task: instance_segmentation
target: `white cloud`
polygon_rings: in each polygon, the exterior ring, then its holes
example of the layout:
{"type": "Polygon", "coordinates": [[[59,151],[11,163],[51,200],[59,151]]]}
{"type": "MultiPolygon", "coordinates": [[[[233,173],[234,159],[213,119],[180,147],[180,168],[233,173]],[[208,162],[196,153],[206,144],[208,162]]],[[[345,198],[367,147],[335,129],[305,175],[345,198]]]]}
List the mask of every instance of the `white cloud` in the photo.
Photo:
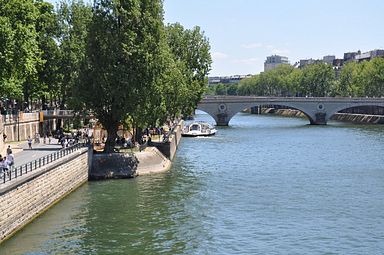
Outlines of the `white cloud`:
{"type": "Polygon", "coordinates": [[[265,46],[261,43],[251,43],[249,44],[243,44],[242,47],[248,49],[250,49],[261,48],[265,46]]]}
{"type": "Polygon", "coordinates": [[[243,64],[252,65],[260,62],[260,59],[258,58],[247,58],[243,59],[237,59],[233,60],[233,63],[238,64],[243,64]]]}
{"type": "Polygon", "coordinates": [[[250,44],[245,44],[241,45],[242,48],[249,49],[254,49],[259,48],[264,49],[269,51],[273,54],[288,54],[291,52],[287,49],[284,49],[278,48],[273,45],[269,44],[257,43],[248,43],[250,44]]]}
{"type": "Polygon", "coordinates": [[[281,49],[276,48],[272,49],[273,54],[278,54],[276,55],[284,54],[288,54],[291,52],[287,49],[281,49]]]}
{"type": "Polygon", "coordinates": [[[212,55],[213,60],[220,60],[227,59],[228,57],[228,55],[224,53],[220,52],[213,52],[212,55]]]}

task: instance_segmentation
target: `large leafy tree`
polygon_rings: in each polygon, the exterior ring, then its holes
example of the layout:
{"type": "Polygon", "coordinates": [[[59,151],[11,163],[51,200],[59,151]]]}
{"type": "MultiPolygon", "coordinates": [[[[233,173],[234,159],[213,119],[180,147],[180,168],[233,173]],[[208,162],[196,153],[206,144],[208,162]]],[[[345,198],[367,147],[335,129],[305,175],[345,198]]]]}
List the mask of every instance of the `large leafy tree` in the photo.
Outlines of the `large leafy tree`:
{"type": "Polygon", "coordinates": [[[58,36],[58,28],[57,17],[53,5],[42,0],[37,0],[36,4],[39,14],[36,24],[36,30],[38,34],[38,43],[42,53],[43,64],[38,67],[38,73],[37,78],[30,83],[30,87],[29,89],[32,95],[41,98],[43,106],[47,103],[47,97],[52,100],[52,91],[57,83],[58,60],[59,47],[55,40],[58,36]]]}
{"type": "Polygon", "coordinates": [[[92,8],[80,0],[74,0],[69,2],[63,1],[61,2],[57,11],[58,19],[58,34],[57,40],[59,48],[58,53],[58,57],[56,77],[57,82],[55,87],[52,87],[52,95],[56,100],[60,108],[63,109],[67,107],[68,103],[73,102],[72,92],[75,86],[79,81],[80,68],[86,56],[86,41],[88,33],[88,27],[92,18],[92,8]]]}
{"type": "Polygon", "coordinates": [[[241,95],[249,95],[272,96],[283,96],[292,95],[296,88],[296,80],[293,78],[297,76],[292,74],[297,71],[292,66],[288,65],[281,65],[276,68],[267,72],[256,75],[250,78],[245,79],[241,80],[238,86],[238,93],[241,95]]]}
{"type": "Polygon", "coordinates": [[[98,0],[94,2],[92,22],[90,26],[87,47],[87,58],[82,70],[82,78],[78,86],[78,96],[84,104],[85,108],[91,109],[107,131],[108,135],[104,151],[111,152],[114,148],[118,125],[126,119],[130,113],[139,113],[141,107],[145,108],[149,98],[154,98],[147,93],[154,88],[162,72],[161,55],[161,43],[164,38],[164,34],[162,0],[132,0],[128,1],[112,0],[98,0]]]}
{"type": "Polygon", "coordinates": [[[375,58],[369,62],[367,62],[365,67],[361,72],[361,77],[360,81],[363,87],[366,96],[375,97],[379,97],[384,96],[384,59],[382,58],[375,58]]]}
{"type": "Polygon", "coordinates": [[[354,62],[350,62],[345,65],[344,65],[342,70],[340,74],[339,81],[337,84],[336,91],[336,95],[343,96],[361,96],[363,92],[362,87],[358,80],[359,80],[359,74],[362,66],[364,65],[354,62]]]}
{"type": "Polygon", "coordinates": [[[167,35],[168,43],[179,71],[179,87],[177,93],[179,98],[174,98],[174,100],[182,100],[179,104],[181,108],[181,113],[187,115],[191,114],[200,100],[204,92],[206,91],[208,82],[207,75],[210,70],[212,61],[211,59],[209,42],[199,27],[195,27],[192,29],[186,29],[179,23],[167,25],[167,35]]]}
{"type": "Polygon", "coordinates": [[[328,96],[332,90],[332,87],[335,79],[335,75],[334,71],[330,65],[323,63],[315,64],[306,66],[303,70],[300,89],[303,94],[310,96],[321,97],[328,96]]]}
{"type": "Polygon", "coordinates": [[[0,0],[0,91],[4,96],[21,99],[23,95],[28,97],[29,93],[28,86],[28,82],[35,79],[38,71],[38,66],[42,64],[41,53],[38,43],[36,27],[36,23],[39,16],[39,12],[33,0],[0,0]]]}

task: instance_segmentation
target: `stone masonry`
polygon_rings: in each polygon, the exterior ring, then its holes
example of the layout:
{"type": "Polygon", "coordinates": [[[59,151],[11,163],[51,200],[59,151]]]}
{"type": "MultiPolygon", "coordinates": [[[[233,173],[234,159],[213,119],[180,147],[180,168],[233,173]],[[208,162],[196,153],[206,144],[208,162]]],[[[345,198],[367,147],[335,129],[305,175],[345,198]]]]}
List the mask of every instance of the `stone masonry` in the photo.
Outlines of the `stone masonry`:
{"type": "Polygon", "coordinates": [[[88,180],[88,157],[87,148],[79,150],[45,166],[35,172],[32,172],[27,175],[4,184],[0,184],[0,243],[50,207],[55,203],[88,180]]]}

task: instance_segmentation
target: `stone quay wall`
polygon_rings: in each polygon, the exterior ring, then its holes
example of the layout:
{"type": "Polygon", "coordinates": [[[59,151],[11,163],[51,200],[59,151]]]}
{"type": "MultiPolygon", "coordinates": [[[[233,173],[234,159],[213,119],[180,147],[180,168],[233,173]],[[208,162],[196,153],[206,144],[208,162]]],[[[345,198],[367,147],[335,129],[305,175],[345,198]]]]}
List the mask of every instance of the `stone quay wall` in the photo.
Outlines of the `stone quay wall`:
{"type": "Polygon", "coordinates": [[[185,121],[181,120],[174,129],[172,134],[169,138],[168,142],[159,143],[155,142],[151,142],[151,145],[156,147],[157,149],[169,159],[172,160],[177,152],[177,148],[181,140],[181,135],[184,123],[184,122],[185,121]]]}
{"type": "Polygon", "coordinates": [[[0,184],[0,243],[9,237],[57,202],[88,180],[88,148],[83,148],[43,167],[4,184],[0,184]]]}

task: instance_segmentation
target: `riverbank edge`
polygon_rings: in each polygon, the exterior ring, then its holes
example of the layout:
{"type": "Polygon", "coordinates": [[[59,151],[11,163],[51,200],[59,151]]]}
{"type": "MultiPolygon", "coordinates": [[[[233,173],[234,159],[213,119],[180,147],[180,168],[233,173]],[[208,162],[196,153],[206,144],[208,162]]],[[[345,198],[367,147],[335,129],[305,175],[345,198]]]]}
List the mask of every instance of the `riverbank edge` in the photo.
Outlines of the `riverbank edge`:
{"type": "MultiPolygon", "coordinates": [[[[359,124],[384,124],[384,115],[375,115],[361,114],[339,113],[335,113],[331,118],[331,120],[359,124]]],[[[262,108],[260,113],[263,114],[273,114],[282,116],[287,117],[294,117],[307,118],[304,113],[298,110],[292,109],[284,109],[266,108],[262,108]]]]}
{"type": "Polygon", "coordinates": [[[170,160],[166,157],[155,147],[149,147],[143,152],[136,153],[135,155],[139,162],[136,172],[137,176],[141,176],[148,175],[163,173],[169,171],[172,165],[172,161],[170,160]],[[145,164],[143,163],[139,163],[141,162],[145,162],[145,164]]]}
{"type": "Polygon", "coordinates": [[[79,153],[71,154],[57,161],[47,165],[40,170],[28,176],[26,175],[18,180],[16,178],[10,186],[1,188],[1,194],[0,211],[8,218],[1,218],[0,239],[0,244],[9,239],[37,218],[81,186],[88,182],[88,168],[87,166],[88,150],[83,148],[79,153]],[[42,178],[48,178],[54,180],[52,185],[42,178]],[[17,194],[17,198],[13,197],[17,194]],[[48,192],[42,192],[43,190],[48,192]]]}
{"type": "Polygon", "coordinates": [[[162,173],[166,172],[170,170],[172,165],[172,162],[176,153],[182,138],[181,134],[184,126],[184,121],[180,120],[174,130],[167,143],[170,146],[163,146],[163,144],[158,144],[154,143],[154,147],[149,147],[144,150],[152,155],[148,158],[143,158],[141,153],[137,153],[134,155],[139,159],[139,163],[136,172],[138,176],[148,175],[162,173]],[[145,160],[148,165],[140,164],[140,162],[145,160]]]}
{"type": "MultiPolygon", "coordinates": [[[[137,171],[137,176],[141,176],[148,175],[157,174],[166,172],[170,170],[172,165],[172,160],[167,158],[160,150],[155,147],[149,147],[144,150],[146,157],[142,157],[143,154],[137,153],[135,155],[142,164],[138,164],[137,171]]],[[[20,224],[5,235],[0,240],[0,244],[7,240],[8,240],[18,232],[28,225],[41,215],[57,204],[63,199],[86,183],[90,181],[86,177],[85,179],[73,185],[73,186],[58,197],[49,203],[49,205],[41,209],[36,213],[32,215],[25,221],[20,224]]],[[[183,121],[181,121],[176,127],[168,142],[169,146],[167,147],[172,159],[177,151],[177,148],[181,140],[181,133],[183,126],[183,121]]],[[[90,161],[87,159],[88,165],[87,174],[89,178],[89,165],[90,161]]],[[[50,166],[50,170],[54,170],[58,167],[54,166],[50,166]]],[[[32,179],[33,181],[34,177],[29,177],[28,180],[32,179]]],[[[10,189],[15,189],[18,185],[10,189]]],[[[69,160],[66,162],[70,162],[73,160],[69,160]]],[[[39,173],[38,176],[43,175],[39,173]]],[[[88,151],[87,153],[88,157],[89,155],[88,151]]],[[[23,179],[23,184],[25,181],[23,179]]]]}
{"type": "Polygon", "coordinates": [[[5,237],[4,239],[0,240],[0,245],[11,238],[20,231],[35,220],[35,219],[39,217],[64,199],[72,193],[88,182],[88,180],[84,180],[83,182],[78,184],[78,185],[73,187],[73,189],[68,191],[61,197],[52,202],[49,206],[37,214],[35,215],[23,225],[21,225],[17,228],[13,230],[10,234],[5,237]]]}

